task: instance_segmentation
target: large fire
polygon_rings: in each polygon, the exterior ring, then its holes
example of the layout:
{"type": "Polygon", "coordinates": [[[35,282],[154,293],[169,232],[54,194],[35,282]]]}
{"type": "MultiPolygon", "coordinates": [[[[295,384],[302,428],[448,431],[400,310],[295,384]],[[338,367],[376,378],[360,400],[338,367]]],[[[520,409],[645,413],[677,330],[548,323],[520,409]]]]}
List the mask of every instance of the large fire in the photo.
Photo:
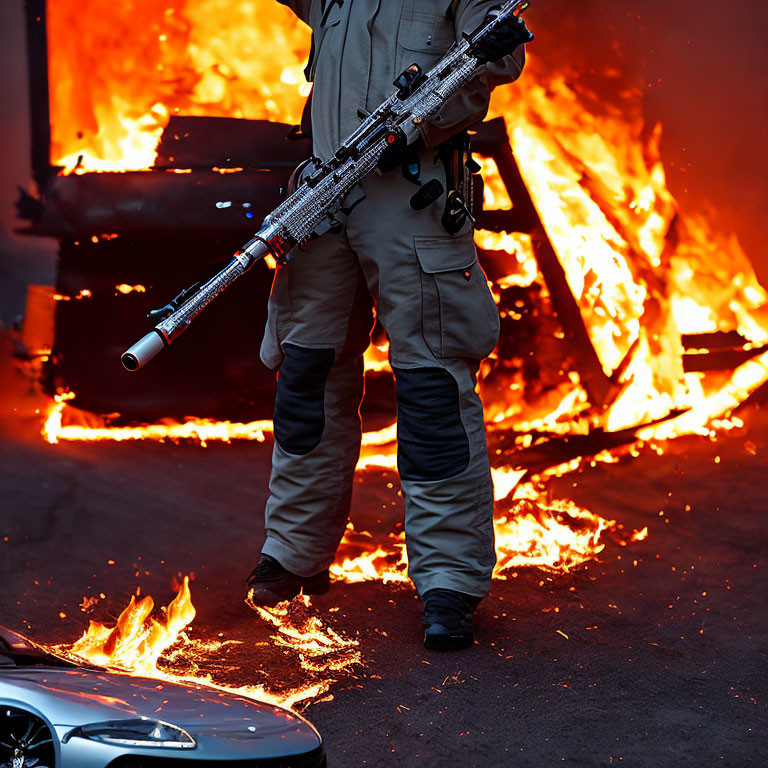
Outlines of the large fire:
{"type": "MultiPolygon", "coordinates": [[[[598,111],[584,105],[592,101],[562,77],[542,72],[534,58],[519,84],[496,90],[490,114],[505,118],[517,162],[546,234],[556,252],[602,368],[616,389],[605,408],[592,403],[576,369],[564,360],[544,380],[526,374],[526,361],[495,354],[481,369],[480,391],[485,402],[491,448],[510,438],[492,454],[496,494],[497,578],[505,578],[518,567],[533,566],[552,573],[565,573],[598,556],[611,539],[622,546],[647,537],[647,528],[624,535],[620,526],[564,499],[549,498],[546,477],[578,469],[579,459],[532,477],[517,467],[514,448],[527,448],[557,436],[636,430],[625,448],[586,457],[591,461],[618,461],[648,446],[663,451],[663,441],[686,434],[709,435],[740,422],[731,412],[768,379],[768,352],[764,351],[729,371],[685,372],[682,335],[739,332],[746,352],[768,343],[768,297],[736,239],[712,231],[705,220],[682,214],[667,186],[660,154],[660,128],[644,131],[639,92],[624,91],[621,103],[598,111]]],[[[48,5],[53,163],[70,173],[151,169],[162,130],[172,114],[238,117],[298,122],[308,89],[301,73],[308,49],[307,29],[274,0],[135,0],[129,4],[90,0],[87,15],[75,0],[58,0],[48,5]]],[[[201,653],[182,631],[194,615],[186,581],[161,622],[151,619],[151,599],[132,600],[113,628],[95,624],[67,652],[142,674],[182,678],[157,662],[175,641],[188,657],[201,653]]],[[[272,430],[269,423],[236,424],[203,420],[120,427],[71,406],[72,393],[61,393],[52,404],[43,431],[48,442],[107,440],[265,440],[272,430]]],[[[312,678],[303,688],[278,694],[262,686],[242,692],[292,704],[327,692],[326,675],[360,661],[357,646],[311,615],[306,597],[259,615],[277,630],[274,643],[294,649],[304,670],[325,670],[326,677],[312,678]]],[[[534,287],[543,302],[550,297],[536,258],[536,234],[477,231],[476,243],[504,266],[505,274],[494,277],[492,288],[504,321],[522,320],[523,304],[506,299],[517,291],[534,287]]],[[[337,581],[407,582],[407,561],[403,533],[397,529],[379,536],[348,527],[331,574],[337,581]]],[[[395,426],[365,436],[358,472],[395,489],[395,426]]],[[[482,158],[487,209],[508,209],[512,204],[494,160],[482,158]]],[[[367,371],[387,371],[387,348],[373,346],[366,355],[367,371]]],[[[555,316],[550,336],[554,344],[564,336],[555,316]]]]}
{"type": "MultiPolygon", "coordinates": [[[[553,436],[637,427],[634,446],[597,457],[606,462],[637,453],[641,446],[685,434],[711,434],[734,423],[729,413],[768,378],[768,352],[754,358],[727,373],[684,373],[682,334],[739,331],[748,349],[768,342],[768,298],[736,240],[713,233],[705,221],[683,216],[667,187],[659,150],[660,128],[644,133],[639,93],[625,92],[623,105],[595,113],[562,77],[542,74],[534,59],[519,84],[496,90],[490,113],[505,118],[520,170],[581,312],[590,339],[606,375],[614,375],[617,395],[602,409],[592,404],[577,372],[561,360],[545,385],[524,375],[525,361],[496,354],[482,366],[480,388],[486,407],[490,444],[511,433],[515,447],[524,448],[553,436]]],[[[72,171],[150,168],[165,119],[170,112],[298,121],[306,91],[300,71],[307,49],[306,29],[278,4],[212,0],[188,0],[168,8],[158,0],[139,2],[145,23],[136,30],[135,15],[98,1],[86,24],[73,2],[54,3],[49,10],[54,162],[72,171]],[[113,44],[112,56],[89,60],[93,37],[113,44]]],[[[496,527],[499,562],[497,573],[526,564],[563,572],[599,554],[605,534],[616,525],[566,500],[549,500],[544,477],[518,485],[525,473],[516,468],[514,452],[497,452],[493,470],[497,504],[496,527]]],[[[51,407],[43,431],[47,441],[150,440],[263,440],[272,432],[269,422],[241,424],[196,419],[119,427],[72,407],[73,393],[60,393],[51,407]]],[[[407,581],[407,560],[402,532],[394,531],[381,538],[350,528],[345,536],[332,575],[340,581],[407,581]]],[[[516,321],[523,316],[505,298],[506,292],[538,286],[542,300],[549,296],[536,260],[534,236],[478,230],[477,246],[499,258],[506,271],[491,284],[503,318],[516,321]]],[[[395,425],[365,436],[358,470],[377,478],[396,467],[395,425]]],[[[495,161],[482,157],[486,209],[509,209],[511,202],[495,161]]],[[[368,372],[388,370],[386,345],[371,347],[365,357],[368,372]]],[[[551,476],[579,468],[579,461],[548,470],[551,476]]],[[[555,319],[552,338],[563,338],[555,319]]]]}

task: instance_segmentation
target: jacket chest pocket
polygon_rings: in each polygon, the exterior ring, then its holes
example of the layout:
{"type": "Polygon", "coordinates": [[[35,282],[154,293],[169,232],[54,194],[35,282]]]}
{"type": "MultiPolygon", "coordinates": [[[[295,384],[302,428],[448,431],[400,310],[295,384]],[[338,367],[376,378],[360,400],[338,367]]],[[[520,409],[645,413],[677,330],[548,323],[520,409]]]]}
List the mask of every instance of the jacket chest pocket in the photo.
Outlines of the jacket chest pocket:
{"type": "Polygon", "coordinates": [[[410,16],[403,19],[398,43],[407,50],[431,53],[442,56],[445,52],[455,41],[455,32],[452,24],[444,17],[438,14],[413,11],[410,16]]]}
{"type": "Polygon", "coordinates": [[[398,65],[399,71],[416,62],[424,68],[433,66],[445,53],[455,41],[455,27],[443,14],[420,9],[417,1],[410,8],[406,7],[403,12],[398,37],[398,65]]]}
{"type": "Polygon", "coordinates": [[[422,314],[422,332],[425,341],[434,355],[441,358],[459,357],[481,359],[489,355],[497,343],[500,325],[498,312],[485,275],[479,264],[471,234],[459,237],[415,237],[415,249],[421,270],[422,314]]]}

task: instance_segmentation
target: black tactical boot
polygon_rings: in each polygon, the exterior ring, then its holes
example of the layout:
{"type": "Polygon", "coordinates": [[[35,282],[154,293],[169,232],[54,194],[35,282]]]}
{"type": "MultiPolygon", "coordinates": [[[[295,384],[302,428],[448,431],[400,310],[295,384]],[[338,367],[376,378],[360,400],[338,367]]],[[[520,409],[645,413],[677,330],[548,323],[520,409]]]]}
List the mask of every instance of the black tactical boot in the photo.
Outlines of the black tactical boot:
{"type": "Polygon", "coordinates": [[[461,650],[472,645],[474,641],[472,628],[473,614],[481,599],[448,589],[436,588],[426,592],[423,597],[425,634],[424,647],[430,650],[447,651],[461,650]]]}
{"type": "Polygon", "coordinates": [[[256,605],[274,605],[279,602],[291,599],[302,591],[306,594],[313,595],[326,593],[331,585],[328,568],[310,577],[302,577],[287,571],[275,558],[261,553],[257,566],[250,574],[247,580],[247,598],[256,605]]]}

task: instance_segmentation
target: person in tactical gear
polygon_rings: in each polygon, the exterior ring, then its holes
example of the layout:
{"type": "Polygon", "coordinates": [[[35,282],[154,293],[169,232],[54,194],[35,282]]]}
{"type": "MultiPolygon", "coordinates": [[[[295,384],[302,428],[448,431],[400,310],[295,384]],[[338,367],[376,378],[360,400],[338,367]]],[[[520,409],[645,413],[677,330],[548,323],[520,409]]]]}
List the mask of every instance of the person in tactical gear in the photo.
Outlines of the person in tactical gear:
{"type": "MultiPolygon", "coordinates": [[[[361,183],[366,198],[344,218],[337,230],[297,250],[289,266],[275,272],[261,357],[266,366],[278,372],[270,494],[265,511],[266,540],[257,566],[247,579],[250,598],[255,604],[273,604],[299,593],[323,593],[329,588],[329,569],[348,521],[354,473],[360,450],[364,352],[370,342],[373,307],[388,336],[398,411],[398,468],[403,488],[409,573],[425,606],[425,647],[451,651],[473,644],[472,614],[489,589],[495,560],[492,485],[481,402],[475,390],[478,365],[495,347],[499,330],[498,312],[477,258],[467,200],[459,196],[469,155],[461,132],[486,116],[492,86],[518,79],[525,61],[524,44],[533,38],[521,18],[499,26],[483,49],[483,70],[430,121],[413,126],[407,147],[361,183]],[[410,204],[419,187],[433,192],[410,204]]],[[[314,44],[306,75],[313,84],[311,115],[314,154],[323,161],[331,157],[340,141],[393,92],[393,80],[415,63],[426,73],[465,32],[474,31],[501,2],[496,0],[279,0],[312,28],[314,44]]]]}

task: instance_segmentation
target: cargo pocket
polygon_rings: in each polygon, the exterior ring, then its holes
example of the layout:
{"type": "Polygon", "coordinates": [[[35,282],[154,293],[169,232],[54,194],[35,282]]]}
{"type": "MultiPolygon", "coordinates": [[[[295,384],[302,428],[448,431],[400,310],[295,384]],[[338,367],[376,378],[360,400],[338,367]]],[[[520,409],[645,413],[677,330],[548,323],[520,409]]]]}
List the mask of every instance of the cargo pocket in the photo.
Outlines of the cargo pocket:
{"type": "Polygon", "coordinates": [[[484,273],[478,262],[471,233],[457,238],[445,237],[414,237],[415,248],[421,271],[422,315],[422,330],[425,341],[434,355],[440,358],[460,357],[482,359],[489,355],[497,343],[500,326],[499,316],[484,273]]]}
{"type": "Polygon", "coordinates": [[[426,70],[432,67],[445,53],[455,41],[455,28],[442,15],[414,11],[410,13],[404,12],[398,39],[398,53],[396,65],[399,72],[416,62],[426,70]]]}

